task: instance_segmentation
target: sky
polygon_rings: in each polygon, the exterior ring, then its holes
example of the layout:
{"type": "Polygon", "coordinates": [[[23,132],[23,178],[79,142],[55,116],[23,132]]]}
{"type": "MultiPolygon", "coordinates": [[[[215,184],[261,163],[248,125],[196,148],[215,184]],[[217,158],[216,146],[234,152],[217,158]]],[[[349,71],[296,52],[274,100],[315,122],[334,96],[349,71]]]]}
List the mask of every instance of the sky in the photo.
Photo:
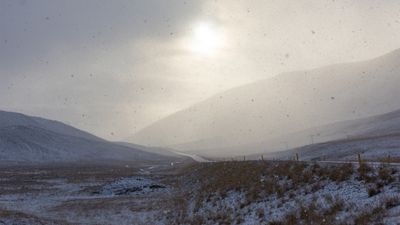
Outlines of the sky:
{"type": "Polygon", "coordinates": [[[114,1],[98,0],[73,1],[61,0],[0,0],[0,109],[25,113],[61,121],[111,140],[122,140],[158,120],[224,90],[278,75],[283,72],[319,67],[325,65],[369,59],[386,53],[400,47],[400,2],[393,0],[366,0],[362,1],[340,0],[242,0],[192,0],[145,0],[114,1]]]}

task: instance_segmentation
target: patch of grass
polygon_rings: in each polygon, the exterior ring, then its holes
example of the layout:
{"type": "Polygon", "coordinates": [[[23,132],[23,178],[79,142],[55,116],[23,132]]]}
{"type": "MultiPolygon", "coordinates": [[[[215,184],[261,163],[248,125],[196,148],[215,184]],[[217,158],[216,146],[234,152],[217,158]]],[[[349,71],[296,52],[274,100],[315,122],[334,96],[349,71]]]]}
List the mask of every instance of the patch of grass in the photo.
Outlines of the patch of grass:
{"type": "Polygon", "coordinates": [[[400,197],[396,196],[397,197],[389,197],[384,199],[383,202],[386,209],[390,209],[395,207],[400,206],[400,197]]]}
{"type": "Polygon", "coordinates": [[[394,175],[396,172],[397,171],[393,168],[392,168],[385,166],[381,166],[378,171],[378,178],[383,181],[386,183],[384,184],[388,184],[394,181],[395,179],[394,175]]]}
{"type": "Polygon", "coordinates": [[[6,220],[14,221],[11,223],[16,224],[55,224],[64,225],[68,225],[71,224],[67,222],[62,220],[53,220],[42,218],[39,217],[34,215],[22,212],[10,210],[2,209],[0,209],[0,224],[3,224],[3,221],[8,221],[6,220]]]}
{"type": "Polygon", "coordinates": [[[359,166],[358,170],[357,168],[358,174],[358,180],[362,180],[368,183],[376,181],[376,177],[372,174],[373,170],[373,168],[372,167],[365,163],[361,163],[359,166]]]}
{"type": "Polygon", "coordinates": [[[380,188],[375,185],[371,185],[371,186],[367,188],[368,196],[371,197],[372,197],[380,193],[381,193],[381,192],[380,188]]]}
{"type": "MultiPolygon", "coordinates": [[[[327,184],[334,182],[338,184],[355,178],[367,184],[367,191],[370,197],[377,195],[382,192],[385,185],[397,180],[395,170],[386,167],[374,168],[364,163],[356,170],[352,164],[325,165],[313,164],[294,161],[234,161],[230,162],[204,163],[193,165],[181,174],[182,185],[190,188],[187,198],[194,201],[194,211],[190,211],[186,218],[187,224],[198,221],[204,224],[222,224],[226,223],[239,224],[244,221],[243,214],[249,213],[248,210],[256,210],[251,213],[261,220],[269,213],[262,208],[251,209],[252,204],[274,199],[277,208],[286,207],[286,202],[291,201],[301,195],[312,195],[322,189],[327,184]],[[217,207],[225,213],[220,214],[213,212],[204,212],[204,208],[210,208],[217,207]],[[231,194],[235,194],[236,201],[230,202],[231,194]],[[228,214],[226,210],[234,210],[228,214]]],[[[350,220],[347,224],[367,224],[371,221],[379,221],[385,213],[385,208],[396,207],[400,200],[394,199],[385,201],[382,211],[377,208],[367,212],[354,212],[354,207],[337,197],[326,196],[325,200],[315,199],[308,203],[301,202],[296,200],[293,207],[284,217],[282,221],[276,220],[269,223],[273,225],[286,224],[340,224],[335,222],[338,215],[342,212],[348,212],[355,213],[354,221],[350,220]],[[322,205],[321,201],[327,203],[322,205]]]]}
{"type": "Polygon", "coordinates": [[[337,182],[341,182],[347,180],[352,176],[354,171],[353,168],[352,164],[340,164],[342,165],[332,166],[327,169],[326,168],[326,173],[327,173],[330,180],[337,182]]]}
{"type": "Polygon", "coordinates": [[[386,211],[385,208],[381,207],[377,207],[371,210],[366,210],[355,217],[354,224],[359,225],[364,225],[379,224],[383,224],[382,221],[382,219],[386,211]]]}

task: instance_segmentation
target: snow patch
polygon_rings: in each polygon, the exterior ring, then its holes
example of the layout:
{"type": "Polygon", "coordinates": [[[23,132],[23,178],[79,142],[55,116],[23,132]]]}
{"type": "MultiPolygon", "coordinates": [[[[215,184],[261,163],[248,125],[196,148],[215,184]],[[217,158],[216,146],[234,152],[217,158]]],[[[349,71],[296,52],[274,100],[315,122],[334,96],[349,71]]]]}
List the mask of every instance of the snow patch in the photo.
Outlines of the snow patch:
{"type": "Polygon", "coordinates": [[[117,195],[127,195],[131,194],[149,192],[162,190],[167,188],[165,185],[159,184],[149,179],[141,177],[129,177],[127,178],[122,178],[106,185],[102,188],[101,193],[101,194],[114,196],[117,195]]]}

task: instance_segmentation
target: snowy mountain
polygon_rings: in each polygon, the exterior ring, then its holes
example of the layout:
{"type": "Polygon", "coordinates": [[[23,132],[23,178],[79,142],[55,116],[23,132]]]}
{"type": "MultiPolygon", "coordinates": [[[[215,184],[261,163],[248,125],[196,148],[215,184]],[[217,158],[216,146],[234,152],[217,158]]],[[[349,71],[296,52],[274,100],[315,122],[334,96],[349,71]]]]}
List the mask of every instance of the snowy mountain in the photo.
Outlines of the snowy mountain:
{"type": "Polygon", "coordinates": [[[47,130],[50,130],[57,133],[77,137],[82,137],[87,139],[100,141],[104,141],[104,140],[89,133],[75,128],[67,125],[63,123],[56,121],[49,120],[37,117],[27,116],[21,113],[2,111],[0,109],[0,128],[8,127],[13,126],[30,126],[40,128],[47,130]]]}
{"type": "Polygon", "coordinates": [[[282,158],[292,157],[296,153],[300,154],[302,159],[306,160],[321,159],[328,159],[332,160],[341,159],[355,159],[358,153],[363,154],[364,157],[371,159],[377,159],[386,157],[389,155],[396,158],[400,157],[400,109],[392,112],[381,115],[350,121],[345,121],[338,123],[331,124],[311,129],[297,134],[293,134],[292,137],[298,138],[302,135],[307,134],[315,134],[315,141],[320,143],[307,145],[286,151],[271,154],[267,154],[269,157],[282,158]]]}
{"type": "Polygon", "coordinates": [[[164,161],[182,159],[182,157],[161,155],[144,151],[139,148],[128,147],[107,141],[80,130],[56,121],[52,121],[40,118],[27,116],[22,114],[0,111],[0,163],[46,163],[67,162],[114,163],[120,162],[133,163],[164,161]]]}
{"type": "MultiPolygon", "coordinates": [[[[348,120],[352,120],[382,114],[396,110],[400,108],[398,97],[400,93],[398,86],[400,82],[400,49],[383,56],[367,61],[334,65],[306,71],[300,71],[282,74],[270,79],[263,80],[226,91],[159,121],[135,134],[130,140],[135,143],[168,146],[184,151],[205,151],[226,150],[229,154],[236,146],[244,146],[255,143],[263,143],[281,138],[283,136],[332,123],[348,120]]],[[[281,148],[285,149],[285,143],[280,143],[281,148]]],[[[238,149],[242,154],[247,152],[242,149],[238,149]]],[[[311,138],[309,134],[306,141],[310,142],[311,138]]],[[[266,145],[264,149],[270,149],[266,145]]]]}
{"type": "Polygon", "coordinates": [[[271,158],[277,158],[284,159],[293,158],[297,152],[301,160],[357,160],[357,154],[361,154],[362,158],[375,161],[379,161],[388,157],[399,159],[400,157],[400,132],[395,134],[391,134],[375,136],[351,138],[315,144],[297,148],[287,151],[279,152],[271,154],[267,154],[264,156],[271,158]]]}
{"type": "MultiPolygon", "coordinates": [[[[247,149],[246,154],[255,154],[258,158],[260,154],[267,154],[273,152],[298,148],[302,149],[309,148],[315,148],[320,145],[318,143],[330,142],[329,146],[342,142],[337,140],[344,140],[347,142],[353,140],[361,141],[365,146],[368,138],[378,141],[385,140],[386,143],[390,139],[395,139],[391,141],[390,148],[394,148],[394,143],[397,143],[397,135],[400,134],[400,109],[392,112],[376,116],[353,120],[348,120],[321,126],[308,129],[298,132],[296,132],[269,140],[245,145],[236,146],[229,148],[194,150],[189,150],[189,152],[199,154],[200,151],[204,156],[215,157],[222,157],[228,153],[232,156],[243,156],[243,149],[247,149]]],[[[400,142],[395,148],[400,152],[400,142]]],[[[349,150],[349,155],[354,154],[351,147],[349,150]]],[[[377,143],[374,143],[369,147],[373,148],[377,143]]],[[[290,150],[290,156],[293,157],[293,151],[290,150]]],[[[366,146],[357,148],[365,150],[366,146]]],[[[286,157],[286,152],[281,153],[286,157]]],[[[274,156],[280,155],[279,153],[274,156]]],[[[321,144],[324,146],[327,144],[321,144]]],[[[334,154],[334,152],[328,154],[334,154]]],[[[327,153],[322,153],[326,155],[327,153]]]]}
{"type": "Polygon", "coordinates": [[[391,135],[400,133],[400,109],[395,111],[376,116],[353,120],[339,122],[317,127],[291,134],[290,136],[282,137],[281,142],[284,139],[288,141],[292,139],[296,140],[299,145],[296,146],[294,141],[292,147],[296,147],[316,143],[326,142],[334,140],[357,138],[363,138],[380,136],[391,135]]]}

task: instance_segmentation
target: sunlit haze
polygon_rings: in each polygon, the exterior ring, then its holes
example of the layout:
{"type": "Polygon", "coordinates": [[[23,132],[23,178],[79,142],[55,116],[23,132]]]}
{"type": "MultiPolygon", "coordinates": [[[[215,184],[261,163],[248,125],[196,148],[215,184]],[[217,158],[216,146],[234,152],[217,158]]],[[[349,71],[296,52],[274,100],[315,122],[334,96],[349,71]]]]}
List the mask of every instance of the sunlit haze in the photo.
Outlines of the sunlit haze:
{"type": "Polygon", "coordinates": [[[331,224],[362,225],[373,224],[400,225],[400,0],[0,0],[0,224],[28,224],[169,225],[214,224],[251,225],[300,225],[331,224]]]}
{"type": "Polygon", "coordinates": [[[216,27],[211,24],[204,22],[193,25],[193,35],[190,42],[190,49],[195,53],[206,56],[212,56],[216,54],[221,50],[220,48],[225,44],[223,38],[223,34],[220,33],[216,27]]]}
{"type": "Polygon", "coordinates": [[[52,1],[48,0],[32,1],[0,1],[0,105],[3,110],[15,111],[62,121],[111,140],[123,140],[155,122],[223,91],[256,81],[273,77],[285,72],[314,68],[327,65],[364,60],[380,56],[400,47],[400,2],[392,0],[384,1],[313,0],[291,1],[287,0],[271,1],[210,1],[159,1],[155,0],[143,1],[52,1]]]}

